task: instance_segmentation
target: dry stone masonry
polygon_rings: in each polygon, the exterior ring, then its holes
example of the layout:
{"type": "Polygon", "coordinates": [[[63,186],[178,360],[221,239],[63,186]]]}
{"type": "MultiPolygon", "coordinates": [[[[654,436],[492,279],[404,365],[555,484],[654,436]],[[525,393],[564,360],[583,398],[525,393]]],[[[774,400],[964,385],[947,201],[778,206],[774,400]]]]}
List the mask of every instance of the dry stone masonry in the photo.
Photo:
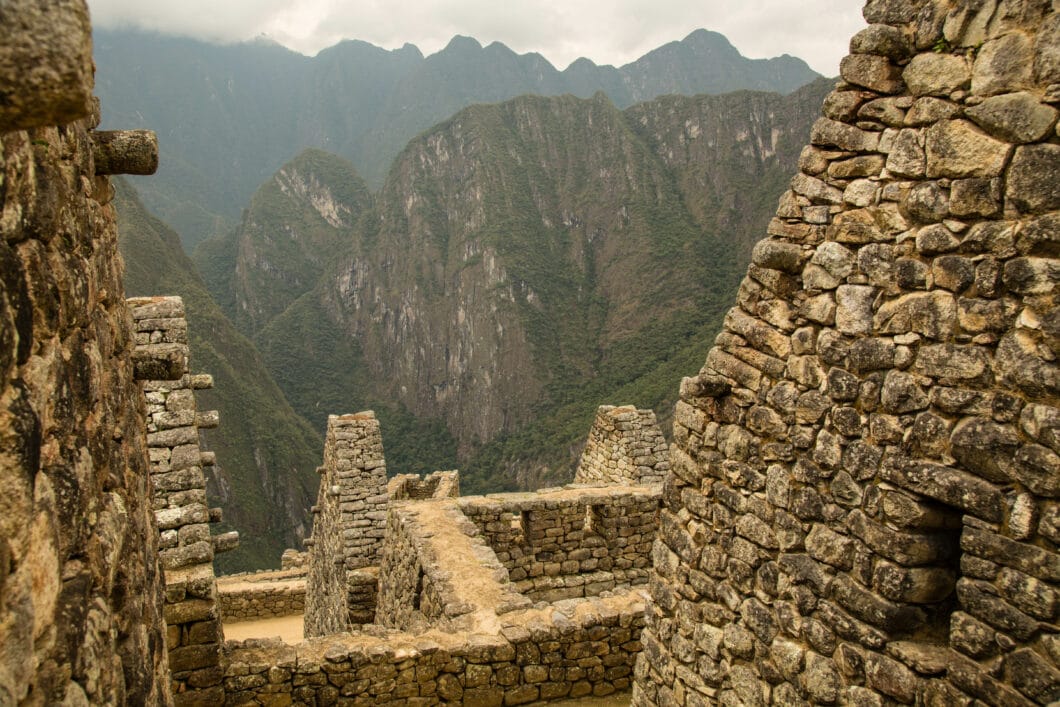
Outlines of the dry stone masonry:
{"type": "Polygon", "coordinates": [[[575,475],[575,483],[605,483],[635,485],[662,483],[669,468],[668,446],[651,409],[638,410],[632,406],[618,407],[606,405],[599,407],[575,475]]]}
{"type": "Polygon", "coordinates": [[[279,617],[302,614],[305,608],[306,572],[304,568],[294,568],[227,575],[217,579],[218,606],[221,618],[226,623],[279,617]]]}
{"type": "Polygon", "coordinates": [[[853,38],[837,89],[827,98],[796,175],[754,257],[724,326],[699,375],[683,382],[674,425],[675,443],[653,566],[651,599],[633,696],[634,705],[806,705],[811,704],[1042,705],[1060,701],[1060,633],[1056,592],[1060,583],[1060,301],[1060,143],[1056,128],[1060,90],[1060,18],[1056,4],[1039,0],[870,0],[863,11],[870,25],[853,38]]]}
{"type": "Polygon", "coordinates": [[[230,642],[225,684],[228,704],[263,704],[290,699],[308,704],[330,704],[342,699],[427,705],[444,703],[489,705],[518,704],[569,697],[602,696],[629,689],[643,621],[643,588],[630,586],[644,580],[651,527],[659,506],[660,488],[603,486],[592,489],[581,485],[532,493],[460,498],[409,499],[391,502],[382,557],[376,624],[355,632],[315,638],[293,647],[267,641],[230,642]],[[547,551],[558,553],[582,531],[589,509],[596,509],[615,541],[606,543],[616,566],[640,544],[640,555],[627,571],[585,571],[564,561],[542,570],[548,579],[567,579],[576,592],[546,598],[525,596],[511,579],[501,553],[510,549],[500,527],[511,528],[511,516],[532,516],[530,535],[541,556],[547,551]],[[563,526],[566,518],[577,518],[578,528],[563,526]]]}
{"type": "Polygon", "coordinates": [[[650,487],[606,486],[561,492],[525,494],[505,494],[461,499],[459,506],[463,514],[471,521],[507,571],[515,590],[536,601],[552,602],[564,599],[598,595],[617,586],[644,584],[647,578],[659,504],[659,491],[650,487]]]}
{"type": "Polygon", "coordinates": [[[239,535],[233,532],[211,537],[209,523],[220,520],[220,510],[208,508],[204,467],[212,465],[213,455],[200,449],[199,429],[217,427],[217,411],[198,412],[193,391],[213,386],[209,375],[189,375],[187,325],[183,303],[179,297],[147,297],[128,300],[135,328],[137,370],[147,374],[167,373],[166,379],[147,380],[142,383],[148,411],[146,430],[155,517],[159,533],[160,560],[164,571],[166,633],[174,701],[178,705],[214,705],[224,700],[220,654],[224,638],[218,608],[213,561],[215,553],[235,548],[239,535]]]}
{"type": "Polygon", "coordinates": [[[391,502],[401,500],[422,500],[434,498],[459,497],[459,471],[452,471],[435,471],[422,478],[415,474],[399,474],[391,478],[387,487],[388,497],[391,502]]]}
{"type": "Polygon", "coordinates": [[[349,572],[378,565],[386,529],[387,488],[386,469],[379,423],[372,411],[355,414],[329,417],[325,440],[324,463],[318,470],[322,477],[317,503],[314,507],[314,534],[306,543],[309,550],[309,570],[306,601],[305,636],[316,636],[345,631],[349,623],[350,603],[363,603],[364,586],[354,595],[348,595],[349,572]]]}
{"type": "Polygon", "coordinates": [[[91,35],[84,1],[7,0],[0,4],[0,229],[0,695],[0,704],[167,704],[169,696],[157,538],[150,501],[144,405],[132,362],[133,335],[123,294],[111,184],[98,175],[92,152],[92,130],[100,118],[92,100],[91,35]]]}

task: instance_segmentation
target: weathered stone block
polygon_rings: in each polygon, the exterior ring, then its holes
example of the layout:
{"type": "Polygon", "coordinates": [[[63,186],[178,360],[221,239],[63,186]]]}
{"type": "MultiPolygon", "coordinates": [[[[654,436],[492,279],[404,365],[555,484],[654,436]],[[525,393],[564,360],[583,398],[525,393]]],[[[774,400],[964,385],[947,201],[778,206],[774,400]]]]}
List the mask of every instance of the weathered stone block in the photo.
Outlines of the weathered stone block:
{"type": "Polygon", "coordinates": [[[146,175],[154,174],[158,166],[158,144],[155,132],[148,130],[124,130],[120,131],[93,131],[91,135],[96,175],[112,175],[123,174],[146,175]]]}
{"type": "Polygon", "coordinates": [[[30,0],[8,0],[0,9],[0,85],[4,86],[5,99],[0,109],[0,132],[55,125],[63,125],[88,116],[92,106],[93,72],[91,33],[87,6],[83,0],[65,0],[44,4],[30,0]]]}
{"type": "Polygon", "coordinates": [[[998,215],[1001,209],[1001,182],[997,179],[963,179],[953,181],[951,192],[950,211],[954,216],[965,217],[972,216],[989,217],[998,215]]]}
{"type": "Polygon", "coordinates": [[[945,560],[952,556],[954,549],[949,542],[947,536],[940,534],[915,533],[890,529],[872,520],[860,511],[854,511],[848,516],[847,525],[851,532],[873,550],[899,564],[910,567],[937,563],[945,560]]]}
{"type": "Polygon", "coordinates": [[[914,702],[919,691],[919,680],[915,674],[899,662],[875,653],[865,653],[865,672],[866,686],[891,697],[902,703],[910,704],[914,702]]]}
{"type": "Polygon", "coordinates": [[[925,131],[926,173],[928,178],[947,177],[955,178],[974,177],[996,177],[1001,173],[1011,151],[1011,146],[1004,142],[994,139],[967,120],[950,120],[937,123],[925,131]]]}
{"type": "Polygon", "coordinates": [[[1010,143],[1021,144],[1036,142],[1045,138],[1056,125],[1058,114],[1056,109],[1040,102],[1033,94],[1023,91],[989,98],[982,103],[966,110],[965,114],[992,136],[1010,143]]]}
{"type": "Polygon", "coordinates": [[[879,134],[865,131],[849,125],[822,117],[816,121],[811,132],[811,142],[815,145],[837,147],[844,150],[867,152],[875,151],[879,144],[879,134]]]}
{"type": "Polygon", "coordinates": [[[1060,190],[1055,187],[1060,181],[1060,145],[1050,144],[1022,145],[1016,151],[1007,174],[1006,199],[1016,208],[1025,213],[1037,214],[1053,210],[1060,209],[1060,190]]]}
{"type": "Polygon", "coordinates": [[[1037,623],[1033,619],[993,594],[993,586],[987,583],[962,577],[957,583],[957,591],[961,606],[964,610],[982,621],[1023,641],[1029,640],[1037,630],[1037,623]]]}
{"type": "Polygon", "coordinates": [[[840,73],[843,79],[853,84],[886,94],[898,93],[904,87],[901,68],[893,63],[887,57],[868,54],[852,54],[845,57],[840,64],[840,73]]]}
{"type": "Polygon", "coordinates": [[[971,79],[971,66],[969,61],[964,55],[936,53],[918,53],[904,69],[902,76],[911,94],[915,96],[947,96],[955,90],[967,87],[971,79]]]}
{"type": "Polygon", "coordinates": [[[974,94],[986,96],[1019,91],[1033,87],[1034,52],[1031,39],[1022,32],[1014,32],[986,42],[977,54],[973,69],[971,89],[974,94]]]}

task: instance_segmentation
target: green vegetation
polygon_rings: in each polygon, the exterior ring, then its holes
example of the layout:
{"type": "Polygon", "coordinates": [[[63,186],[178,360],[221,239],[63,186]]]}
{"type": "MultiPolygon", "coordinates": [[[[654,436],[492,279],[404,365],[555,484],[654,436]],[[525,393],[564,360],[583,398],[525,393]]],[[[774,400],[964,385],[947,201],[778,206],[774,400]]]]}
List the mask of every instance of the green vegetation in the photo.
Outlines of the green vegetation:
{"type": "Polygon", "coordinates": [[[322,450],[322,437],[292,411],[270,376],[251,342],[237,332],[214,302],[181,248],[178,235],[144,209],[133,189],[122,179],[115,179],[120,245],[125,264],[125,284],[127,296],[178,295],[184,299],[188,319],[193,371],[213,374],[216,388],[196,394],[200,409],[218,409],[222,421],[219,429],[204,432],[206,447],[217,452],[218,474],[208,489],[211,501],[224,507],[224,529],[240,530],[240,548],[218,557],[218,569],[229,572],[277,565],[283,548],[300,546],[299,539],[307,533],[308,510],[316,495],[317,478],[314,470],[322,450]]]}

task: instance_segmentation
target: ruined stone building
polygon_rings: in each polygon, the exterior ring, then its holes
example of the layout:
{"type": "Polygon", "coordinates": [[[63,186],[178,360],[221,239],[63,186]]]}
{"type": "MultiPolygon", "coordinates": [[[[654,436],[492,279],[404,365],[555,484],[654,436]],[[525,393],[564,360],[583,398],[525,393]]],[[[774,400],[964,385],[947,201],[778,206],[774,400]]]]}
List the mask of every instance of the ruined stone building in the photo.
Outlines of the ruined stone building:
{"type": "Polygon", "coordinates": [[[248,593],[226,601],[218,592],[211,559],[237,541],[232,535],[212,536],[203,472],[214,460],[199,444],[198,428],[216,425],[216,414],[196,409],[193,391],[211,384],[208,376],[190,374],[183,304],[171,296],[124,301],[109,173],[151,173],[158,152],[150,133],[97,131],[88,18],[83,0],[8,0],[0,4],[0,497],[0,704],[433,704],[508,705],[629,690],[636,705],[1046,705],[1060,700],[1060,364],[1060,135],[1060,10],[1048,0],[872,0],[808,146],[701,372],[682,382],[668,451],[649,411],[604,406],[595,419],[574,485],[530,493],[461,497],[455,472],[388,478],[379,423],[371,412],[329,418],[309,552],[286,556],[280,577],[239,580],[248,593]],[[270,640],[224,641],[221,617],[303,610],[308,640],[294,647],[270,640]]]}
{"type": "Polygon", "coordinates": [[[701,373],[682,382],[647,616],[633,699],[635,705],[974,704],[1011,705],[1048,704],[1060,699],[1058,604],[1060,519],[1060,159],[1056,106],[1060,98],[1060,16],[1055,3],[1037,1],[870,0],[863,11],[870,26],[853,37],[839,86],[826,100],[796,174],[763,240],[701,373]]]}

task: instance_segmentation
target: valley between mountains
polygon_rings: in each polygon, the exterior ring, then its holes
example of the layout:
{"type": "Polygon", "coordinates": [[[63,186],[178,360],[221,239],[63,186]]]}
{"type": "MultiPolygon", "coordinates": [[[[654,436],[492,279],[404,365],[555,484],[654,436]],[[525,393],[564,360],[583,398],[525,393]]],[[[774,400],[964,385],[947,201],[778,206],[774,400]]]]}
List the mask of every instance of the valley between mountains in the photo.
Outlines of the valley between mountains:
{"type": "MultiPolygon", "coordinates": [[[[700,51],[719,35],[695,35],[626,68],[578,63],[534,85],[486,70],[480,79],[521,90],[482,101],[472,85],[442,99],[416,93],[426,106],[460,106],[417,128],[431,111],[423,109],[402,129],[412,133],[382,171],[374,160],[383,159],[400,132],[383,110],[411,77],[439,62],[405,48],[387,59],[418,65],[399,80],[384,73],[340,79],[362,87],[372,80],[378,103],[359,93],[324,92],[348,107],[346,134],[362,136],[361,148],[334,140],[270,137],[281,123],[302,129],[304,107],[266,101],[239,103],[241,85],[214,99],[189,78],[179,85],[191,111],[216,126],[172,126],[159,132],[163,161],[176,163],[170,176],[137,195],[138,183],[120,183],[117,195],[128,295],[177,294],[185,297],[192,339],[192,369],[213,373],[218,385],[199,405],[221,411],[221,426],[206,443],[218,452],[211,491],[225,508],[226,524],[242,531],[242,548],[219,559],[224,570],[275,566],[283,547],[298,547],[308,532],[326,415],[374,408],[381,420],[390,474],[460,468],[463,493],[479,493],[568,483],[595,409],[600,403],[653,407],[667,428],[680,377],[696,373],[733,298],[753,244],[763,233],[832,81],[789,75],[793,60],[758,65],[790,84],[785,92],[670,93],[707,84],[706,74],[726,73],[700,51]],[[216,147],[216,174],[200,144],[228,136],[263,145],[216,147]],[[283,149],[291,150],[269,177],[259,173],[283,149]],[[153,209],[194,234],[178,234],[151,213],[153,209]],[[671,62],[657,73],[671,78],[651,85],[650,66],[671,62]],[[223,197],[200,194],[233,177],[223,197]],[[578,86],[587,95],[539,95],[578,86]],[[382,121],[396,132],[370,138],[382,121]],[[691,53],[687,68],[674,69],[675,58],[691,53]],[[257,178],[257,190],[242,198],[246,182],[257,178]]],[[[532,57],[455,41],[445,52],[463,53],[465,85],[474,76],[474,61],[507,57],[511,66],[542,65],[532,57]]],[[[104,89],[122,83],[105,72],[120,54],[113,45],[136,40],[104,36],[100,94],[123,120],[137,109],[104,89]]],[[[251,67],[230,63],[238,48],[200,48],[202,70],[250,76],[251,67]]],[[[247,57],[281,55],[279,47],[243,46],[247,57]]],[[[280,76],[272,93],[280,97],[293,76],[280,76]]],[[[334,51],[377,54],[364,47],[337,47],[334,51]]],[[[324,52],[312,61],[338,61],[324,52]]]]}

